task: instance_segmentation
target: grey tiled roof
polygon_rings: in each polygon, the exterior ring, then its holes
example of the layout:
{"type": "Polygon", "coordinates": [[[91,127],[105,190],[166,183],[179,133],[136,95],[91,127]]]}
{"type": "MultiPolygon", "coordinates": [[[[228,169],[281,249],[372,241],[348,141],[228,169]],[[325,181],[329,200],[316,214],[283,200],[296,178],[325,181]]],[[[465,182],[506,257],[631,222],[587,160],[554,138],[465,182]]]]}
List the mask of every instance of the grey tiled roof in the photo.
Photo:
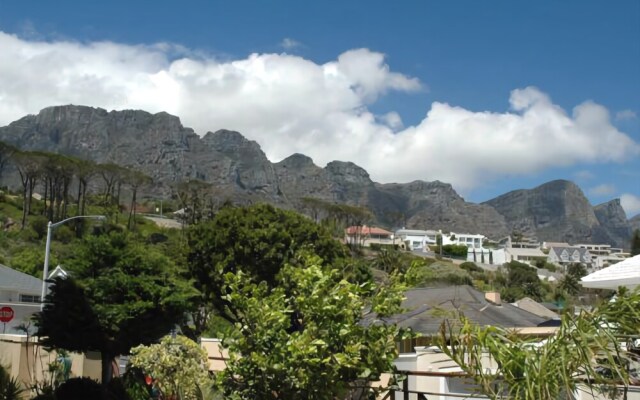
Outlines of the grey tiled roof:
{"type": "Polygon", "coordinates": [[[42,280],[10,268],[4,265],[0,264],[0,290],[11,290],[26,294],[41,294],[42,280]]]}
{"type": "Polygon", "coordinates": [[[535,327],[549,319],[543,318],[505,302],[498,306],[485,300],[484,293],[476,290],[469,286],[453,286],[449,287],[412,289],[405,293],[406,298],[402,306],[407,310],[405,313],[396,315],[387,320],[397,323],[400,327],[409,328],[416,332],[428,335],[437,333],[443,320],[448,319],[452,321],[458,320],[453,313],[457,310],[461,311],[468,319],[481,326],[495,326],[507,328],[514,328],[535,327]]]}

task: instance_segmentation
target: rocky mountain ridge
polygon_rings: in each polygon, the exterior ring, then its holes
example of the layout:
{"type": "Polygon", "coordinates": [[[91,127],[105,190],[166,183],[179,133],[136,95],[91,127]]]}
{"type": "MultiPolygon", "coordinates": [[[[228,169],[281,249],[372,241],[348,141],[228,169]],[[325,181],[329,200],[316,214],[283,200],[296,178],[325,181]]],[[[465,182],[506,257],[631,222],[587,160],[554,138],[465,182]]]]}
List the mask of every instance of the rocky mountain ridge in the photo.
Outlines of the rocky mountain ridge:
{"type": "Polygon", "coordinates": [[[497,240],[515,231],[544,240],[592,243],[608,243],[620,247],[628,247],[632,226],[617,200],[592,207],[578,186],[568,181],[553,181],[533,189],[512,191],[481,204],[466,202],[449,184],[441,182],[374,183],[365,169],[349,161],[332,161],[323,168],[314,164],[313,159],[301,154],[294,154],[277,163],[271,163],[258,144],[233,131],[223,129],[200,136],[182,125],[179,118],[163,112],[154,114],[139,110],[109,111],[98,108],[68,105],[45,108],[36,115],[26,116],[0,129],[0,140],[26,150],[40,150],[65,154],[102,163],[113,163],[137,169],[152,177],[157,184],[156,190],[168,193],[170,185],[186,179],[199,179],[213,184],[218,196],[247,201],[264,201],[283,207],[303,210],[303,198],[317,198],[328,202],[362,206],[372,210],[377,223],[385,226],[481,233],[497,240]]]}

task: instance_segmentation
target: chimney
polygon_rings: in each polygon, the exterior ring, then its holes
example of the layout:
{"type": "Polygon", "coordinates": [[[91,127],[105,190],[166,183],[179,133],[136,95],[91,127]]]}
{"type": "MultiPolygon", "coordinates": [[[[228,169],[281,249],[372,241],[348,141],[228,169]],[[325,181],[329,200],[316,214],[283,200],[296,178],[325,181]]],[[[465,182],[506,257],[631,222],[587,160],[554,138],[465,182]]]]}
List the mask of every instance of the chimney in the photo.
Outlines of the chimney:
{"type": "Polygon", "coordinates": [[[485,300],[486,300],[491,303],[500,306],[501,304],[501,300],[500,293],[495,291],[491,292],[486,292],[485,295],[485,300]]]}

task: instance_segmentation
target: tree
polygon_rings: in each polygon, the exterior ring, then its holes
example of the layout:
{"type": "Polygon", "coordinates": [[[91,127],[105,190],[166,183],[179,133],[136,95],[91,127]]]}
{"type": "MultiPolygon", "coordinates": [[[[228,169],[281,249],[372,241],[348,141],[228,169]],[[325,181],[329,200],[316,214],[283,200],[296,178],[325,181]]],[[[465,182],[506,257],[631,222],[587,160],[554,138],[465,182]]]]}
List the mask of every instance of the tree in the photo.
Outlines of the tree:
{"type": "Polygon", "coordinates": [[[2,176],[5,168],[12,157],[16,150],[14,147],[6,143],[0,141],[0,182],[2,182],[2,176]]]}
{"type": "Polygon", "coordinates": [[[197,396],[213,385],[208,373],[208,361],[206,351],[195,342],[183,336],[165,336],[159,343],[146,346],[138,346],[131,349],[131,357],[129,361],[132,366],[139,368],[146,374],[150,375],[155,381],[162,394],[168,398],[174,398],[184,400],[196,400],[203,397],[197,396]]]}
{"type": "Polygon", "coordinates": [[[333,264],[347,256],[346,248],[337,241],[324,229],[307,218],[295,212],[278,209],[272,206],[263,204],[249,207],[228,207],[221,209],[214,219],[191,226],[187,231],[187,240],[188,244],[186,266],[188,277],[194,281],[194,285],[202,294],[192,316],[193,326],[183,326],[183,331],[191,338],[198,337],[205,328],[210,315],[214,311],[231,323],[237,319],[233,305],[227,300],[224,281],[224,275],[242,270],[247,278],[258,283],[264,281],[271,288],[277,283],[276,277],[281,268],[287,263],[296,261],[293,256],[300,250],[306,249],[321,257],[324,263],[333,264]]]}
{"type": "Polygon", "coordinates": [[[64,279],[57,278],[53,282],[43,311],[36,316],[38,334],[45,345],[77,352],[98,351],[102,354],[102,381],[104,385],[111,379],[112,363],[115,356],[128,353],[133,346],[155,342],[183,319],[184,312],[193,292],[185,283],[177,280],[172,276],[173,262],[152,248],[143,246],[130,235],[113,232],[109,234],[87,238],[64,265],[71,277],[64,279]]]}
{"type": "Polygon", "coordinates": [[[511,261],[505,265],[508,271],[507,280],[506,285],[508,289],[512,289],[511,291],[508,290],[504,292],[509,296],[504,296],[506,301],[514,301],[519,300],[508,295],[511,294],[516,293],[513,289],[521,289],[524,295],[531,297],[535,300],[541,300],[543,293],[543,289],[539,279],[535,268],[523,263],[516,261],[511,261]]]}
{"type": "Polygon", "coordinates": [[[633,233],[633,234],[631,242],[631,254],[632,256],[639,255],[640,253],[640,229],[636,229],[633,233]]]}
{"type": "Polygon", "coordinates": [[[272,289],[265,281],[257,283],[241,272],[226,274],[227,298],[236,312],[237,319],[236,330],[222,341],[229,349],[230,358],[224,371],[218,374],[218,383],[225,394],[235,399],[320,399],[355,398],[369,391],[369,384],[379,379],[381,374],[393,370],[393,361],[397,355],[395,341],[399,333],[396,325],[383,323],[384,317],[400,311],[403,290],[398,279],[384,289],[371,284],[361,285],[342,280],[339,270],[323,267],[317,257],[303,255],[305,268],[286,265],[277,276],[278,284],[272,289]],[[368,323],[362,323],[366,309],[376,314],[368,323]]]}
{"type": "Polygon", "coordinates": [[[21,224],[22,230],[26,225],[27,214],[28,216],[31,212],[31,202],[36,184],[41,171],[41,167],[43,164],[45,159],[41,154],[29,152],[16,152],[13,157],[13,161],[19,173],[23,190],[23,210],[21,224]]]}
{"type": "Polygon", "coordinates": [[[626,368],[630,354],[621,345],[621,335],[638,335],[639,331],[637,322],[640,318],[640,290],[633,293],[621,290],[614,301],[606,301],[591,312],[583,311],[577,316],[571,313],[563,314],[561,325],[556,334],[542,342],[537,339],[528,339],[500,327],[478,327],[462,316],[460,325],[442,324],[437,346],[465,372],[473,378],[481,393],[492,399],[510,398],[516,400],[553,399],[573,399],[578,390],[596,391],[601,390],[615,391],[615,384],[629,385],[628,374],[626,368]],[[489,369],[488,361],[493,365],[489,369]]]}
{"type": "Polygon", "coordinates": [[[135,221],[136,213],[136,203],[138,190],[142,187],[151,183],[152,179],[144,173],[137,171],[129,170],[124,179],[126,183],[130,186],[132,192],[132,196],[127,226],[128,226],[129,230],[133,230],[135,228],[136,220],[135,221]]]}

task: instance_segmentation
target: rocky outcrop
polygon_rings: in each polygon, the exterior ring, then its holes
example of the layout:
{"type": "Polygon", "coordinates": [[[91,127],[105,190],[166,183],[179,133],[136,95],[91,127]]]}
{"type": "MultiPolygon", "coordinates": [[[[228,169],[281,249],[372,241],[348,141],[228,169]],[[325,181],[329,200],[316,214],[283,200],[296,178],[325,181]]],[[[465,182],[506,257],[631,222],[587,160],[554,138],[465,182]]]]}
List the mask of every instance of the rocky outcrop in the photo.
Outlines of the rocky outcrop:
{"type": "Polygon", "coordinates": [[[622,207],[619,199],[615,199],[605,203],[601,204],[594,207],[594,211],[600,226],[596,229],[594,237],[595,242],[616,244],[616,247],[629,248],[632,231],[631,225],[627,219],[625,211],[622,207]]]}
{"type": "Polygon", "coordinates": [[[518,232],[527,236],[537,237],[540,241],[565,241],[572,244],[583,243],[607,243],[620,247],[628,247],[629,227],[626,218],[618,200],[613,201],[593,208],[580,188],[572,182],[564,180],[555,180],[529,190],[515,190],[484,203],[495,208],[505,219],[509,230],[518,232]]]}

